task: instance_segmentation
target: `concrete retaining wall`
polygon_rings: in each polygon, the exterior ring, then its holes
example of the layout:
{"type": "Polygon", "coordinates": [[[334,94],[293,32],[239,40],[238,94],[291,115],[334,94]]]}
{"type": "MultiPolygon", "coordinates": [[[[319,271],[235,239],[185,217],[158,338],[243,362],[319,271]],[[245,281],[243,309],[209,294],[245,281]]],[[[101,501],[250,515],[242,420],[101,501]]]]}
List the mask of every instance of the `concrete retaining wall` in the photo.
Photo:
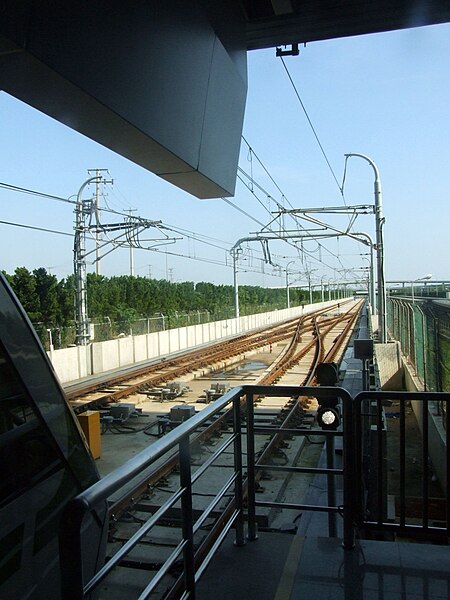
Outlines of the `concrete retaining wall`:
{"type": "Polygon", "coordinates": [[[52,351],[48,354],[55,370],[61,382],[65,384],[87,377],[116,369],[123,366],[154,359],[212,342],[276,323],[335,304],[335,301],[327,302],[241,317],[237,319],[231,319],[136,336],[129,336],[103,342],[93,343],[86,346],[81,346],[52,351]]]}
{"type": "MultiPolygon", "coordinates": [[[[428,449],[434,471],[444,490],[445,490],[447,485],[446,476],[446,466],[447,456],[445,440],[445,432],[442,422],[442,417],[437,414],[437,408],[436,403],[430,402],[428,406],[428,449]]],[[[423,387],[409,365],[403,356],[404,363],[405,381],[405,389],[412,392],[423,391],[423,387]]],[[[423,437],[423,403],[419,401],[412,401],[411,405],[417,421],[420,430],[423,437]]]]}
{"type": "Polygon", "coordinates": [[[395,391],[404,389],[403,378],[404,371],[402,361],[400,346],[399,342],[391,342],[383,344],[375,344],[374,346],[379,375],[381,389],[395,391]]]}

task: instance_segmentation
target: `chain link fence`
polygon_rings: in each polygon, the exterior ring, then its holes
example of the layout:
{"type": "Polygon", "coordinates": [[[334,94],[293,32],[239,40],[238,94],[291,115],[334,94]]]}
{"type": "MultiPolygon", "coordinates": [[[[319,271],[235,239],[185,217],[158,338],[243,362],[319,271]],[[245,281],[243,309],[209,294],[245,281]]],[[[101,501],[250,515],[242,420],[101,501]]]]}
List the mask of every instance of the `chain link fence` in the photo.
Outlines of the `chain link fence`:
{"type": "Polygon", "coordinates": [[[447,301],[420,300],[398,299],[390,297],[388,301],[387,313],[388,327],[393,338],[399,341],[403,352],[410,362],[426,391],[450,392],[450,307],[447,301]]]}

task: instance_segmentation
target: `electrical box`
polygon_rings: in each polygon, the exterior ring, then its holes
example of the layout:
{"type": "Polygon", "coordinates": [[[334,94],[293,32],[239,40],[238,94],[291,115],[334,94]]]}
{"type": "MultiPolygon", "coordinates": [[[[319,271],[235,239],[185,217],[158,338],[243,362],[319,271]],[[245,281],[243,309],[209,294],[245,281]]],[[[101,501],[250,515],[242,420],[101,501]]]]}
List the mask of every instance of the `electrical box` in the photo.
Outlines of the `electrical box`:
{"type": "Polygon", "coordinates": [[[356,359],[365,360],[372,359],[374,352],[374,343],[372,339],[355,339],[353,343],[354,345],[354,356],[356,359]]]}
{"type": "Polygon", "coordinates": [[[183,422],[187,420],[191,417],[195,415],[195,407],[190,405],[181,405],[170,408],[170,419],[172,422],[179,423],[183,422]]]}
{"type": "Polygon", "coordinates": [[[118,403],[120,404],[111,405],[110,409],[110,413],[113,418],[115,422],[119,421],[122,423],[126,422],[132,415],[135,411],[135,405],[131,403],[118,403]]]}
{"type": "Polygon", "coordinates": [[[101,440],[100,417],[100,413],[97,411],[87,411],[78,415],[78,420],[82,429],[91,452],[94,459],[97,459],[101,457],[101,440]]]}
{"type": "Polygon", "coordinates": [[[338,365],[333,362],[322,362],[318,364],[316,371],[316,378],[319,385],[324,386],[335,386],[339,379],[339,372],[338,365]]]}

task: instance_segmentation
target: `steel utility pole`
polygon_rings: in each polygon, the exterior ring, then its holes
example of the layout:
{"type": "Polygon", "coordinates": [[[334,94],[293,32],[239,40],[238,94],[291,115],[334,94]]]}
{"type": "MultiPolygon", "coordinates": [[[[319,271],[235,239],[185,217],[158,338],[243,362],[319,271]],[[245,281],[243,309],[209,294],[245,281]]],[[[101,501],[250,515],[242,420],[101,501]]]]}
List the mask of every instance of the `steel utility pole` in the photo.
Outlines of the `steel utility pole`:
{"type": "Polygon", "coordinates": [[[75,286],[76,345],[88,345],[90,338],[87,305],[87,280],[86,273],[87,257],[95,252],[97,258],[91,264],[118,248],[128,245],[143,248],[138,236],[145,230],[152,227],[157,228],[164,238],[146,239],[146,243],[153,242],[167,243],[168,239],[174,241],[180,238],[169,238],[160,222],[128,216],[125,223],[115,223],[90,225],[85,222],[92,217],[94,200],[82,201],[82,195],[85,187],[93,182],[112,183],[95,176],[90,178],[84,182],[78,191],[75,212],[74,261],[75,286]],[[107,240],[103,239],[100,245],[89,251],[86,250],[86,232],[120,232],[118,236],[107,240]],[[125,235],[126,242],[119,239],[125,235]],[[104,252],[100,257],[100,249],[104,252]],[[106,250],[107,245],[111,248],[106,250]]]}
{"type": "Polygon", "coordinates": [[[90,339],[87,309],[87,291],[86,268],[86,229],[84,223],[84,210],[82,198],[82,194],[86,186],[100,178],[96,176],[89,178],[83,183],[78,192],[77,197],[75,213],[76,215],[74,245],[74,269],[75,279],[76,343],[78,345],[87,345],[90,339]]]}
{"type": "Polygon", "coordinates": [[[235,315],[234,313],[235,318],[239,318],[240,314],[239,303],[239,291],[237,273],[237,258],[239,250],[239,247],[236,246],[232,248],[231,252],[233,260],[233,272],[234,294],[234,309],[235,315]]]}
{"type": "Polygon", "coordinates": [[[297,261],[293,260],[291,261],[289,261],[286,266],[286,287],[287,303],[287,307],[289,310],[290,306],[290,298],[289,279],[288,280],[289,273],[289,265],[294,263],[295,262],[297,261]]]}
{"type": "MultiPolygon", "coordinates": [[[[131,229],[128,234],[129,238],[130,246],[130,276],[134,276],[134,264],[133,243],[133,235],[131,231],[131,229]]],[[[128,211],[129,216],[128,221],[131,225],[133,222],[132,212],[136,212],[137,209],[132,209],[131,207],[128,211]]]]}
{"type": "Polygon", "coordinates": [[[277,234],[266,236],[259,235],[240,238],[234,245],[230,251],[233,261],[234,296],[235,318],[240,317],[239,300],[238,280],[237,275],[238,270],[237,267],[237,259],[241,244],[248,241],[260,241],[262,245],[265,261],[275,267],[274,263],[271,260],[268,245],[268,239],[288,239],[277,234]]]}
{"type": "Polygon", "coordinates": [[[101,270],[100,263],[100,259],[99,252],[101,239],[100,232],[100,185],[109,183],[113,185],[113,180],[106,181],[105,179],[102,179],[102,173],[109,173],[108,169],[100,169],[88,169],[89,174],[96,177],[95,186],[96,186],[95,195],[95,218],[96,228],[95,232],[96,252],[95,267],[96,271],[96,275],[100,275],[101,270]]]}
{"type": "Polygon", "coordinates": [[[385,277],[384,254],[383,229],[385,221],[382,209],[382,197],[380,177],[378,168],[374,161],[365,155],[357,153],[350,153],[345,155],[346,158],[353,157],[359,157],[367,161],[372,167],[375,175],[374,184],[375,213],[376,227],[377,272],[378,309],[379,321],[379,341],[384,344],[387,340],[386,307],[386,290],[385,277]]]}

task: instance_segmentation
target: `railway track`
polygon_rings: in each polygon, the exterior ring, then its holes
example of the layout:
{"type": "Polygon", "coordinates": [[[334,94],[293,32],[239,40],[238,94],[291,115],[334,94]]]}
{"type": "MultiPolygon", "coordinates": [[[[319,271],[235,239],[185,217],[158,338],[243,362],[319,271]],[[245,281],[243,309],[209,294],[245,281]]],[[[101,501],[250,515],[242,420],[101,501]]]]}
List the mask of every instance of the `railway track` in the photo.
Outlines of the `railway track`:
{"type": "Polygon", "coordinates": [[[135,393],[145,392],[154,387],[187,376],[191,376],[196,371],[213,368],[235,357],[241,357],[269,344],[275,344],[292,336],[301,329],[301,335],[307,335],[314,330],[314,320],[336,308],[337,305],[311,313],[300,319],[296,318],[289,321],[222,341],[205,347],[143,365],[125,369],[118,373],[112,374],[75,386],[68,387],[65,392],[75,412],[79,413],[89,409],[101,407],[111,403],[117,402],[135,393]]]}
{"type": "MultiPolygon", "coordinates": [[[[323,361],[340,361],[361,308],[361,303],[355,303],[346,309],[342,306],[340,311],[330,309],[285,324],[281,327],[271,327],[267,332],[258,332],[219,344],[194,355],[207,363],[209,356],[214,364],[230,357],[251,352],[276,340],[280,342],[290,336],[289,342],[273,363],[255,383],[263,385],[314,385],[316,364],[323,361]],[[291,371],[294,366],[303,374],[294,383],[291,371]]],[[[177,471],[178,457],[175,451],[172,455],[144,475],[121,495],[115,497],[109,504],[110,528],[109,548],[112,555],[132,536],[140,523],[156,512],[172,489],[171,475],[177,471]]],[[[139,573],[156,570],[164,562],[168,552],[175,547],[181,519],[179,506],[174,506],[168,517],[158,523],[152,536],[137,547],[134,553],[119,565],[131,574],[138,587],[139,573]]],[[[310,399],[301,397],[271,405],[265,398],[255,398],[257,419],[265,425],[275,423],[283,430],[293,428],[311,417],[310,399]]],[[[232,416],[226,411],[191,437],[191,447],[197,448],[197,457],[192,471],[202,468],[214,446],[227,443],[230,436],[227,424],[232,416]]],[[[222,506],[211,517],[199,532],[201,536],[196,553],[196,560],[201,561],[220,536],[227,518],[234,511],[234,501],[230,495],[224,495],[222,506]]],[[[267,464],[288,452],[293,453],[297,462],[301,460],[302,450],[282,431],[274,435],[257,436],[258,464],[267,464]]],[[[182,369],[192,369],[192,361],[185,355],[158,370],[155,365],[139,374],[133,374],[131,393],[147,389],[158,381],[162,382],[180,375],[182,369]]],[[[118,390],[111,390],[112,382],[106,391],[98,388],[94,393],[101,402],[112,402],[124,397],[124,378],[119,376],[118,390]]],[[[194,513],[200,515],[207,498],[212,495],[210,488],[215,482],[208,480],[194,495],[195,500],[194,513]]],[[[165,592],[159,597],[176,598],[181,581],[175,570],[169,577],[171,594],[165,592]]],[[[229,467],[225,453],[224,461],[216,464],[215,477],[221,486],[229,467]]],[[[111,594],[111,581],[100,594],[100,598],[115,599],[111,594]]],[[[271,516],[267,515],[267,524],[271,516]]]]}

